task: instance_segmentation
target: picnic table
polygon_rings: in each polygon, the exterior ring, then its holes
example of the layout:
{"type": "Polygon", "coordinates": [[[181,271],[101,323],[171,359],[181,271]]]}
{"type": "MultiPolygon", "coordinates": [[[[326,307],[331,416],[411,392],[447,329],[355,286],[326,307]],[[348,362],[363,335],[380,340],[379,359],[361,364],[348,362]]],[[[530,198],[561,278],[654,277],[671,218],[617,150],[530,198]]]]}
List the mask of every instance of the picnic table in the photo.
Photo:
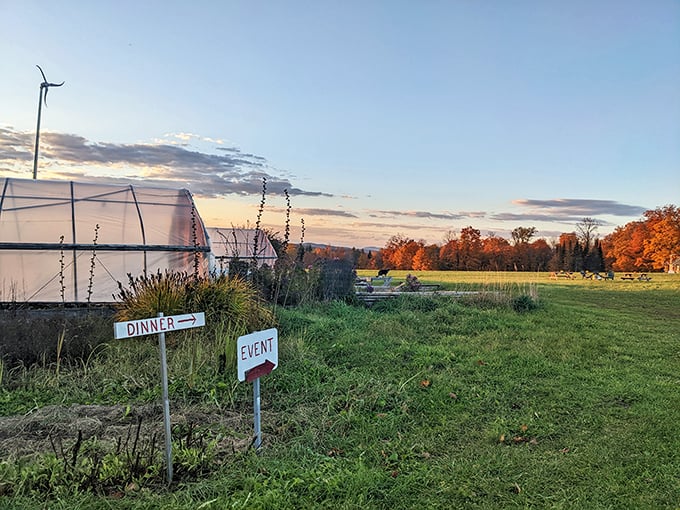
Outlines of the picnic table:
{"type": "Polygon", "coordinates": [[[381,290],[390,290],[391,287],[392,277],[385,276],[383,277],[372,277],[368,279],[364,278],[358,278],[355,282],[355,290],[359,292],[371,292],[374,290],[380,291],[381,290]]]}
{"type": "Polygon", "coordinates": [[[581,271],[582,278],[586,279],[597,280],[614,280],[614,272],[611,270],[604,274],[602,274],[596,271],[595,272],[591,272],[585,270],[581,271]]]}
{"type": "Polygon", "coordinates": [[[636,276],[632,273],[624,273],[624,275],[620,278],[623,280],[627,280],[632,281],[637,279],[639,281],[650,281],[652,277],[649,277],[647,273],[641,273],[637,276],[636,276]]]}
{"type": "Polygon", "coordinates": [[[550,278],[553,279],[565,278],[570,279],[574,279],[575,277],[572,272],[558,271],[560,272],[551,272],[550,274],[550,278]]]}

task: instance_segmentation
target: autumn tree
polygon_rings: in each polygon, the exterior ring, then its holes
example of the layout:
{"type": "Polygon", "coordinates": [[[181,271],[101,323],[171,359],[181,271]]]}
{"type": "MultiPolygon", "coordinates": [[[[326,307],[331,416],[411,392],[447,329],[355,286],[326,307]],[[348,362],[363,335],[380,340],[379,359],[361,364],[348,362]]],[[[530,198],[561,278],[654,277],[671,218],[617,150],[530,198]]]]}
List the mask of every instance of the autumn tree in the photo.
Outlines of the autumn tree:
{"type": "Polygon", "coordinates": [[[430,245],[421,245],[413,258],[412,270],[435,270],[439,268],[439,254],[440,248],[435,244],[430,245]]]}
{"type": "Polygon", "coordinates": [[[481,237],[481,233],[478,229],[474,229],[471,225],[462,229],[459,240],[460,262],[461,269],[468,270],[479,270],[481,263],[481,250],[482,246],[481,237]]]}
{"type": "Polygon", "coordinates": [[[673,205],[669,205],[644,212],[643,220],[631,222],[622,227],[616,228],[613,233],[607,236],[603,243],[604,258],[612,264],[613,269],[622,271],[661,270],[667,267],[671,259],[680,254],[680,209],[673,205]]]}
{"type": "Polygon", "coordinates": [[[413,258],[420,247],[424,244],[422,241],[418,242],[400,234],[391,237],[388,241],[385,247],[381,250],[383,262],[386,268],[390,268],[404,270],[412,269],[413,262],[413,258]]]}
{"type": "Polygon", "coordinates": [[[508,240],[491,234],[490,236],[482,240],[482,257],[481,270],[487,270],[502,271],[510,269],[511,251],[512,248],[508,240]]]}
{"type": "Polygon", "coordinates": [[[518,227],[512,230],[511,235],[514,244],[512,252],[512,265],[515,270],[532,270],[531,265],[531,247],[529,246],[529,242],[536,232],[536,227],[518,227]]]}
{"type": "Polygon", "coordinates": [[[547,269],[553,254],[553,251],[549,244],[543,239],[537,239],[537,240],[529,244],[529,252],[530,256],[528,266],[528,270],[535,271],[543,271],[547,269]]]}
{"type": "Polygon", "coordinates": [[[647,236],[647,227],[645,222],[638,221],[628,223],[624,226],[616,228],[610,235],[606,236],[604,241],[606,258],[611,264],[612,269],[619,271],[634,271],[646,266],[648,262],[644,258],[644,243],[647,236]]]}
{"type": "Polygon", "coordinates": [[[459,243],[457,238],[451,238],[440,248],[439,257],[439,265],[442,270],[459,270],[459,243]]]}
{"type": "Polygon", "coordinates": [[[385,246],[381,251],[381,256],[384,267],[391,268],[398,268],[395,259],[396,252],[405,244],[412,240],[401,234],[397,234],[390,237],[385,246]]]}
{"type": "Polygon", "coordinates": [[[654,269],[663,269],[667,267],[672,259],[680,254],[680,209],[672,205],[663,207],[648,211],[643,214],[646,219],[647,227],[650,236],[644,243],[643,255],[650,261],[654,269]]]}
{"type": "Polygon", "coordinates": [[[411,239],[399,247],[393,255],[392,260],[394,263],[393,267],[396,269],[405,270],[413,269],[413,261],[414,257],[423,244],[422,242],[417,242],[411,239]]]}

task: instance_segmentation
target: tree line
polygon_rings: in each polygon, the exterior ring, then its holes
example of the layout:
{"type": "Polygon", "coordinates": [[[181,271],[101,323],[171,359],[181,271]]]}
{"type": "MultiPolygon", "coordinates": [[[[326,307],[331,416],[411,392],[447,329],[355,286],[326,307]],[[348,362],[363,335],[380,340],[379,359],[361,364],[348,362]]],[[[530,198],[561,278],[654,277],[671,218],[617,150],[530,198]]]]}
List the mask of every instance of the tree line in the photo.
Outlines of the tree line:
{"type": "Polygon", "coordinates": [[[339,247],[289,246],[288,250],[306,265],[310,265],[320,258],[335,258],[350,259],[358,269],[377,269],[386,268],[403,270],[522,271],[586,271],[598,272],[610,270],[619,271],[664,271],[680,254],[680,209],[673,204],[644,212],[641,219],[616,228],[612,233],[601,239],[597,233],[599,222],[592,218],[582,218],[573,232],[563,233],[552,243],[540,238],[534,239],[538,230],[534,227],[518,227],[513,230],[509,240],[493,234],[483,237],[479,229],[469,226],[461,229],[459,234],[449,231],[442,244],[429,244],[398,234],[391,237],[382,249],[375,251],[339,247]]]}

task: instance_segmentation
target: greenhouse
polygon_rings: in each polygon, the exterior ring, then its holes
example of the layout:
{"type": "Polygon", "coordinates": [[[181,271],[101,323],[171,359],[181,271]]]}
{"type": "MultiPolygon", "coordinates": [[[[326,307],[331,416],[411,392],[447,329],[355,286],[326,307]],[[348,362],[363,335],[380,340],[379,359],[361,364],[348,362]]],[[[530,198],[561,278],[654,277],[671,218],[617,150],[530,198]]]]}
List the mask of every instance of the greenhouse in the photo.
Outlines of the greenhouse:
{"type": "Polygon", "coordinates": [[[129,275],[138,276],[165,270],[203,273],[209,269],[209,246],[206,231],[189,191],[182,189],[169,189],[145,187],[130,184],[110,185],[65,181],[32,180],[5,178],[0,181],[0,302],[92,303],[113,301],[113,296],[118,290],[118,283],[127,284],[129,275]]]}
{"type": "Polygon", "coordinates": [[[255,229],[248,229],[213,227],[207,227],[209,237],[214,267],[221,272],[229,273],[229,264],[236,261],[245,262],[249,264],[254,261],[259,268],[265,265],[273,266],[277,259],[277,254],[268,237],[263,231],[255,229]]]}

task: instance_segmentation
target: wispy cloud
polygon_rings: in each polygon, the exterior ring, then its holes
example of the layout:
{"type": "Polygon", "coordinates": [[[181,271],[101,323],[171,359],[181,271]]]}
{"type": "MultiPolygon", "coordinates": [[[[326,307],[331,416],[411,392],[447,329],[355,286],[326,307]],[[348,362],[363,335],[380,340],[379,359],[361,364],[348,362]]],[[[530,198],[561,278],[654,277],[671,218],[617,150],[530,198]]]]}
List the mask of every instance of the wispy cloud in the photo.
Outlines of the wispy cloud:
{"type": "MultiPolygon", "coordinates": [[[[313,217],[330,217],[353,218],[358,218],[356,214],[346,211],[333,209],[319,208],[303,208],[295,207],[294,210],[296,216],[313,217]]],[[[285,213],[287,209],[280,207],[267,207],[267,210],[276,213],[285,213]]]]}
{"type": "MultiPolygon", "coordinates": [[[[319,196],[334,196],[326,193],[295,188],[288,179],[277,176],[264,157],[246,153],[235,147],[218,147],[215,153],[193,150],[186,145],[178,145],[170,143],[138,143],[122,144],[103,142],[92,142],[81,136],[70,134],[45,132],[41,136],[40,159],[42,167],[48,167],[51,175],[57,178],[86,180],[96,174],[97,182],[118,182],[142,181],[150,185],[185,187],[198,196],[219,197],[231,194],[244,195],[257,195],[261,193],[262,179],[266,177],[268,193],[279,194],[286,188],[290,195],[319,196]]],[[[16,173],[17,168],[33,160],[33,134],[0,127],[0,170],[16,173]]],[[[183,142],[193,140],[197,135],[182,133],[173,136],[183,142]]]]}
{"type": "Polygon", "coordinates": [[[511,202],[527,210],[527,212],[514,213],[510,212],[502,212],[489,215],[489,219],[497,221],[518,222],[545,222],[567,224],[574,224],[580,222],[586,217],[592,217],[598,220],[602,226],[610,226],[615,224],[610,221],[604,220],[602,216],[632,217],[641,215],[647,209],[640,206],[630,205],[608,200],[584,199],[564,199],[539,200],[531,199],[518,199],[511,202]]]}
{"type": "Polygon", "coordinates": [[[375,218],[403,218],[405,217],[423,219],[454,220],[469,218],[481,218],[486,216],[486,213],[480,212],[462,212],[458,213],[444,212],[416,211],[381,210],[375,210],[368,213],[369,216],[375,218]]]}
{"type": "Polygon", "coordinates": [[[543,211],[558,216],[562,216],[567,215],[581,218],[602,215],[607,215],[627,217],[640,215],[645,212],[646,208],[639,206],[624,204],[615,201],[607,200],[581,199],[568,199],[537,200],[523,199],[514,200],[513,203],[523,207],[529,208],[535,211],[543,211]]]}

